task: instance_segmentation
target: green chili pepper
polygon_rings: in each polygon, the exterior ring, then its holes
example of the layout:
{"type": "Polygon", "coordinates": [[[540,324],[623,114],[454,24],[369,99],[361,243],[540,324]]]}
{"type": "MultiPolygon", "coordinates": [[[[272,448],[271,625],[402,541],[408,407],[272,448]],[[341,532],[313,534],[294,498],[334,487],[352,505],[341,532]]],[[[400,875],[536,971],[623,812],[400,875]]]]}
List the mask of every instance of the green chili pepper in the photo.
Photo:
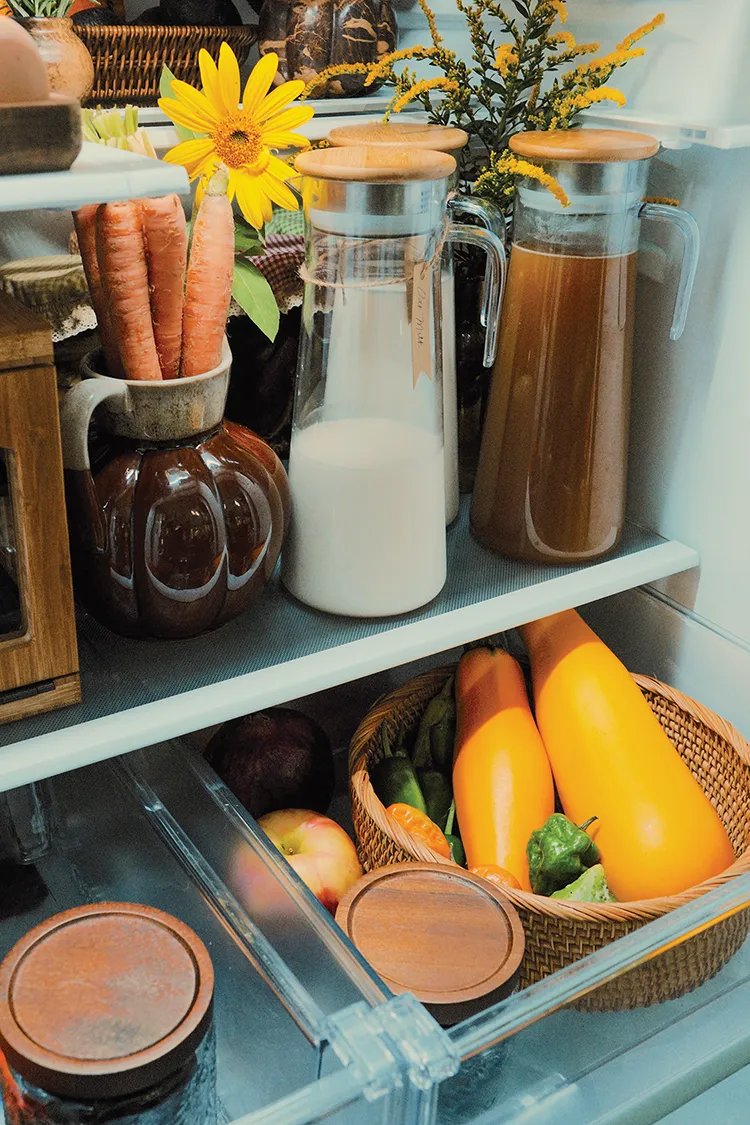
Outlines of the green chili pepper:
{"type": "Polygon", "coordinates": [[[429,702],[421,719],[413,752],[412,759],[416,768],[436,768],[449,775],[452,768],[453,746],[455,735],[455,702],[453,696],[453,677],[446,682],[440,693],[429,702]]]}
{"type": "Polygon", "coordinates": [[[451,857],[459,866],[466,867],[466,857],[464,848],[460,837],[454,834],[447,834],[446,837],[450,846],[451,852],[451,857]]]}
{"type": "Polygon", "coordinates": [[[601,903],[617,901],[609,888],[604,869],[601,864],[596,864],[588,869],[576,880],[561,890],[554,892],[550,897],[555,899],[601,903]]]}
{"type": "Polygon", "coordinates": [[[416,774],[425,800],[427,816],[443,830],[446,824],[453,797],[451,784],[442,773],[434,769],[419,769],[416,774]]]}
{"type": "Polygon", "coordinates": [[[392,752],[390,746],[386,728],[384,723],[381,730],[385,754],[384,758],[370,770],[370,780],[376,794],[386,808],[395,803],[404,803],[426,814],[427,806],[413,765],[406,752],[399,750],[392,752]]]}
{"type": "Polygon", "coordinates": [[[458,825],[456,819],[455,799],[451,803],[445,827],[445,835],[450,846],[451,854],[451,858],[460,866],[466,867],[466,854],[461,839],[458,825]]]}
{"type": "Polygon", "coordinates": [[[527,853],[531,883],[534,894],[549,895],[568,886],[588,869],[600,861],[600,851],[584,830],[598,818],[593,817],[580,827],[562,813],[553,813],[541,828],[532,833],[527,846],[527,853]]]}

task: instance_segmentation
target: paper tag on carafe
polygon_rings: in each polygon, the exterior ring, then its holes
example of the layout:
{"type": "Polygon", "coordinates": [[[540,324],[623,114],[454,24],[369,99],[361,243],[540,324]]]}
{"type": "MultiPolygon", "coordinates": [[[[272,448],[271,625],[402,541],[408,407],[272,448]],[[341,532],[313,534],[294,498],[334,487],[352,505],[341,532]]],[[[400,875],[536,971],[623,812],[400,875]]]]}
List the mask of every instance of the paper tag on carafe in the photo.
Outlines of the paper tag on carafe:
{"type": "Polygon", "coordinates": [[[411,318],[412,342],[413,386],[417,385],[420,375],[425,374],[429,379],[433,379],[432,364],[431,337],[432,271],[432,263],[424,261],[414,263],[412,283],[412,299],[411,318]]]}

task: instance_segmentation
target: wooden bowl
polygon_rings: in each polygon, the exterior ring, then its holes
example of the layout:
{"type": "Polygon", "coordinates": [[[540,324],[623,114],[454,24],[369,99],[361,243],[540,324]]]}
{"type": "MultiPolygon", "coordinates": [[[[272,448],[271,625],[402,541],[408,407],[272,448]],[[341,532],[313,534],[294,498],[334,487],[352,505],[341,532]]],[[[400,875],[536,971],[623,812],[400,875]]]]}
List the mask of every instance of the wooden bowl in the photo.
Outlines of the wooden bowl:
{"type": "Polygon", "coordinates": [[[48,101],[0,107],[0,134],[2,141],[0,148],[0,175],[25,174],[68,170],[80,152],[82,145],[81,112],[79,103],[73,99],[52,95],[48,101]]]}

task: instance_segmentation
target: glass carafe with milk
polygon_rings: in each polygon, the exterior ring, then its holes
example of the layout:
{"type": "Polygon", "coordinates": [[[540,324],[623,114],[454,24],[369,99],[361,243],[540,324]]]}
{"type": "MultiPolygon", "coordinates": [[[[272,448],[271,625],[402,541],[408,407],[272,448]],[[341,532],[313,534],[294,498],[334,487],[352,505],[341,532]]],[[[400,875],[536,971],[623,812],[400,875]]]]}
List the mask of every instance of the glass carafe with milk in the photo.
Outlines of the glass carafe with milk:
{"type": "Polygon", "coordinates": [[[555,178],[568,197],[565,205],[537,179],[522,175],[517,182],[513,215],[513,237],[497,359],[493,373],[471,510],[471,529],[481,544],[514,558],[554,563],[585,562],[603,556],[617,546],[624,524],[631,372],[639,233],[643,217],[673,223],[684,237],[684,255],[671,335],[676,340],[683,332],[698,261],[699,237],[695,219],[677,207],[644,202],[648,167],[659,146],[654,137],[622,131],[577,129],[562,131],[520,133],[510,139],[510,149],[555,178]]]}
{"type": "Polygon", "coordinates": [[[464,240],[487,250],[488,328],[486,343],[488,363],[494,355],[503,263],[503,245],[492,232],[449,222],[447,211],[449,190],[457,165],[448,153],[362,146],[324,149],[297,156],[306,223],[305,289],[289,470],[293,509],[290,533],[282,560],[282,581],[294,596],[320,610],[351,616],[374,617],[401,614],[425,605],[439,593],[446,579],[445,502],[442,381],[441,260],[445,243],[464,240]]]}

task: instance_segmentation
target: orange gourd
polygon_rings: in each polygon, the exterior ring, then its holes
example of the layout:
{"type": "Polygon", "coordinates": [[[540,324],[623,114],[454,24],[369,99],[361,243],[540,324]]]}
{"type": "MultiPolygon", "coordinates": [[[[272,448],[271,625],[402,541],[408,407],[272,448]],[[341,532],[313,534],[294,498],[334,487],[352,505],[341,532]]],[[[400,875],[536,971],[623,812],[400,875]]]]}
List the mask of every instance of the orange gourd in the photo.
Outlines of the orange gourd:
{"type": "Polygon", "coordinates": [[[524,677],[516,660],[502,649],[474,648],[465,653],[459,662],[455,682],[457,721],[453,782],[456,811],[469,869],[493,864],[509,870],[524,890],[530,890],[526,845],[532,832],[543,825],[554,810],[554,788],[549,761],[529,707],[524,677]]]}
{"type": "Polygon", "coordinates": [[[715,810],[662,728],[627,669],[573,609],[523,626],[520,631],[531,657],[537,723],[547,751],[565,813],[577,823],[596,815],[589,832],[599,847],[609,884],[619,902],[677,894],[724,871],[735,860],[731,843],[715,810]]]}

